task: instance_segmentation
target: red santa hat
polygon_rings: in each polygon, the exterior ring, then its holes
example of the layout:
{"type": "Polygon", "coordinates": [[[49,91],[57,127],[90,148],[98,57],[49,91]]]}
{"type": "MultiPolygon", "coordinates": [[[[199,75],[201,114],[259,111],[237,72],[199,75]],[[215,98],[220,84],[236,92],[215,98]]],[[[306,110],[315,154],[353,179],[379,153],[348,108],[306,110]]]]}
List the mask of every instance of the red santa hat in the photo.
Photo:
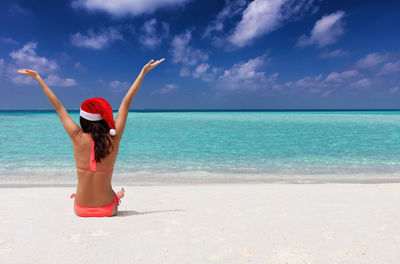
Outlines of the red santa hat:
{"type": "Polygon", "coordinates": [[[110,128],[110,132],[109,130],[110,135],[115,136],[116,134],[115,125],[113,117],[112,107],[111,106],[104,98],[97,97],[95,98],[91,98],[84,101],[81,106],[80,111],[80,116],[87,120],[92,121],[98,121],[104,119],[109,126],[110,128]]]}

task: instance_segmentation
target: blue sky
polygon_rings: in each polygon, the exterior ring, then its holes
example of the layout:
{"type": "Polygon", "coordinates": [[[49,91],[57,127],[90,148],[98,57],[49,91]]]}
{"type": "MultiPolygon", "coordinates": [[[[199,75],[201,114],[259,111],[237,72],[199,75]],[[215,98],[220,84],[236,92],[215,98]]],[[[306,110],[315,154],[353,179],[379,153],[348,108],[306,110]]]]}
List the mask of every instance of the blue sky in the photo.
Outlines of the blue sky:
{"type": "Polygon", "coordinates": [[[400,1],[365,1],[361,0],[343,1],[293,0],[215,0],[211,1],[191,0],[66,0],[50,1],[39,0],[35,1],[3,1],[0,13],[0,109],[52,109],[37,82],[15,72],[22,67],[36,70],[53,90],[67,109],[78,109],[82,101],[90,97],[105,97],[116,110],[120,102],[144,65],[151,59],[167,58],[164,62],[147,75],[131,107],[135,109],[321,109],[400,108],[400,1]]]}

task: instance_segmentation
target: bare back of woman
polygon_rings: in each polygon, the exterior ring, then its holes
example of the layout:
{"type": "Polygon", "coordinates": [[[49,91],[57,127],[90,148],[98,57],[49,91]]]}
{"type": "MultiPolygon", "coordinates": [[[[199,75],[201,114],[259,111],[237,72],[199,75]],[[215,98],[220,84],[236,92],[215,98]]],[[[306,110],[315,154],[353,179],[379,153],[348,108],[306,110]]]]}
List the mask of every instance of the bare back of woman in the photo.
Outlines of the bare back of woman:
{"type": "Polygon", "coordinates": [[[102,98],[92,98],[85,101],[81,107],[81,128],[72,120],[62,104],[51,90],[44,82],[37,72],[26,69],[17,71],[38,81],[43,91],[55,109],[64,127],[72,142],[77,171],[78,183],[76,194],[70,197],[75,197],[75,204],[74,202],[75,213],[80,216],[111,216],[116,214],[120,200],[124,195],[123,189],[117,193],[113,191],[111,182],[114,165],[117,157],[120,143],[125,127],[130,105],[137,92],[144,77],[149,71],[166,59],[156,60],[156,62],[151,61],[145,65],[137,78],[123,99],[119,108],[117,116],[114,123],[111,106],[102,98]],[[84,105],[92,111],[88,112],[83,110],[84,105]]]}

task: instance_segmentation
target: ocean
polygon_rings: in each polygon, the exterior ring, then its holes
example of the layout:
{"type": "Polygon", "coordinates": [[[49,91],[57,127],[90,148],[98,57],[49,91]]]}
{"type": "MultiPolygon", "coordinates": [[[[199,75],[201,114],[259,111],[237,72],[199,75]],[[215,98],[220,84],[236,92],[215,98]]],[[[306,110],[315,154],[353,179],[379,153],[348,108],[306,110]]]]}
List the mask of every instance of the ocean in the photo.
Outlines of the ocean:
{"type": "MultiPolygon", "coordinates": [[[[400,182],[400,111],[136,111],[129,114],[113,175],[113,184],[130,185],[204,183],[269,182],[304,183],[337,182],[400,182]]],[[[77,180],[72,145],[56,113],[52,111],[0,111],[0,184],[76,184],[77,180]]],[[[69,111],[73,120],[79,124],[79,112],[69,111]]]]}

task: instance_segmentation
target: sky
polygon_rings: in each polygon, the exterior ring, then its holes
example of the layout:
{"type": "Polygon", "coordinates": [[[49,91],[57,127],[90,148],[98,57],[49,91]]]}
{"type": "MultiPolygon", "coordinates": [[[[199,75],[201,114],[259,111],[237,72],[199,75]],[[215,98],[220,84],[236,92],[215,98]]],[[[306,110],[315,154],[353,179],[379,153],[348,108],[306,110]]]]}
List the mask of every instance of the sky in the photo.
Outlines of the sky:
{"type": "Polygon", "coordinates": [[[130,109],[400,109],[400,1],[338,0],[143,0],[59,0],[55,1],[35,0],[3,0],[0,12],[0,109],[53,109],[35,80],[17,73],[18,68],[36,70],[61,101],[66,109],[78,109],[84,100],[91,97],[105,97],[115,110],[145,64],[151,59],[166,59],[162,63],[147,74],[130,109]]]}

